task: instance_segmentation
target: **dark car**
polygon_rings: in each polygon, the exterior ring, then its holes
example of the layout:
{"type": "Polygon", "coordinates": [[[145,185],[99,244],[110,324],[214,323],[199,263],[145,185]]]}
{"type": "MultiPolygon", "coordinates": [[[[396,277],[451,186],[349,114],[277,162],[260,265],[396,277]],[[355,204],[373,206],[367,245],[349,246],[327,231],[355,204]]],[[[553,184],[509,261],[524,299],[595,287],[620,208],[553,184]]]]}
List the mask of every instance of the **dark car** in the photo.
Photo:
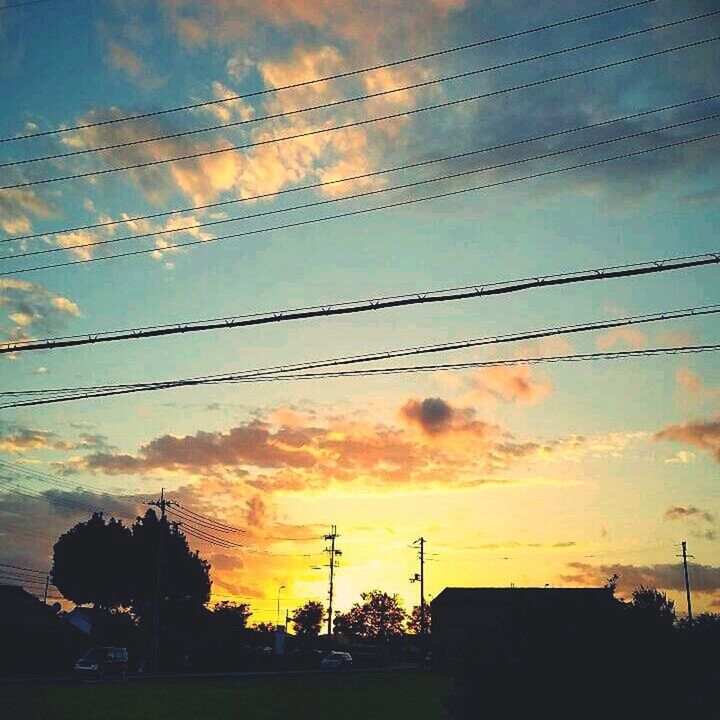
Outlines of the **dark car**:
{"type": "Polygon", "coordinates": [[[325,656],[321,662],[321,669],[326,670],[347,670],[352,669],[353,660],[351,655],[346,652],[331,651],[330,653],[325,656]]]}
{"type": "Polygon", "coordinates": [[[75,664],[75,671],[78,676],[100,680],[113,677],[125,680],[127,674],[128,660],[127,649],[122,647],[96,647],[87,651],[75,664]]]}

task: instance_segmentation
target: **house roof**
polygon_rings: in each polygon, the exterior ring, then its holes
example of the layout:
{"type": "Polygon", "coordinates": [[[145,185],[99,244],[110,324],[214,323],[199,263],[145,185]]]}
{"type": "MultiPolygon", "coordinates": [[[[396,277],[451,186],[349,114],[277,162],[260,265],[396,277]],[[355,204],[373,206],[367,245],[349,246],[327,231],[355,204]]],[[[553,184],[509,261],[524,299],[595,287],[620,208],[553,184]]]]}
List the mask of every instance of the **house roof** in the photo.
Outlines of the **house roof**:
{"type": "Polygon", "coordinates": [[[47,622],[55,617],[54,611],[33,595],[18,585],[0,585],[0,623],[7,624],[19,624],[23,625],[34,624],[38,622],[47,622]]]}
{"type": "Polygon", "coordinates": [[[534,587],[474,587],[468,588],[448,587],[435,597],[432,603],[433,607],[447,604],[474,604],[486,602],[505,600],[509,598],[521,598],[528,601],[552,599],[563,602],[575,602],[579,603],[605,601],[611,596],[606,588],[554,588],[546,587],[542,588],[534,587]]]}

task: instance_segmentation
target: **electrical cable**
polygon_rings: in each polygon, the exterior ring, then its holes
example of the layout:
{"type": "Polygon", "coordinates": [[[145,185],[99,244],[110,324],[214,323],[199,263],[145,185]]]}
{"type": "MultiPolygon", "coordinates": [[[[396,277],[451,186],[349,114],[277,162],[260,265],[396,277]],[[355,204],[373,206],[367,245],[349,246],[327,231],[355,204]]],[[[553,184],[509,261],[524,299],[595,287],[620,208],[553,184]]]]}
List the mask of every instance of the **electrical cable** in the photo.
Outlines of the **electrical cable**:
{"type": "MultiPolygon", "coordinates": [[[[125,213],[123,218],[35,233],[4,238],[0,238],[0,243],[5,243],[42,238],[103,228],[174,215],[264,199],[302,191],[312,190],[347,182],[352,182],[381,175],[463,158],[478,154],[504,149],[520,145],[605,126],[720,98],[720,94],[714,94],[653,108],[593,123],[511,141],[492,146],[474,149],[451,155],[443,156],[346,177],[287,188],[271,192],[234,198],[216,202],[142,215],[133,215],[125,213]]],[[[167,230],[162,233],[158,231],[127,236],[126,239],[132,238],[149,237],[170,232],[179,232],[196,227],[188,225],[183,227],[167,230]]],[[[7,255],[0,259],[14,259],[17,255],[7,255]]]]}
{"type": "MultiPolygon", "coordinates": [[[[100,247],[143,238],[151,238],[240,221],[243,221],[338,203],[408,189],[482,173],[555,157],[654,134],[720,118],[720,113],[713,113],[701,117],[684,120],[658,127],[624,134],[617,137],[605,139],[499,163],[479,167],[415,181],[399,184],[334,198],[329,198],[282,208],[277,208],[241,216],[234,216],[201,222],[197,222],[193,225],[182,226],[108,239],[72,244],[65,244],[55,247],[32,250],[0,256],[0,260],[19,260],[27,257],[66,252],[89,248],[95,249],[100,247]]],[[[475,150],[468,154],[477,154],[486,150],[475,150]]],[[[519,143],[530,142],[530,140],[524,140],[519,143]]],[[[213,241],[210,237],[206,242],[213,241]]],[[[455,159],[456,157],[441,160],[455,159]]]]}
{"type": "Polygon", "coordinates": [[[213,155],[284,141],[351,128],[437,109],[450,107],[465,103],[502,95],[508,93],[540,86],[553,82],[577,77],[601,70],[617,67],[633,62],[657,57],[681,50],[697,47],[720,40],[720,34],[696,41],[683,44],[624,59],[547,78],[476,95],[401,112],[353,122],[260,141],[187,154],[170,158],[158,159],[109,168],[27,181],[1,186],[0,190],[11,190],[64,181],[105,175],[213,155]]]}
{"type": "MultiPolygon", "coordinates": [[[[0,162],[0,169],[54,160],[58,160],[106,151],[120,149],[196,135],[202,133],[239,127],[298,115],[309,112],[334,108],[354,103],[432,86],[442,83],[449,82],[545,59],[630,38],[720,14],[720,10],[715,10],[674,21],[568,47],[494,65],[462,72],[451,75],[342,99],[330,101],[312,106],[223,123],[196,129],[180,131],[152,137],[125,141],[90,148],[86,148],[12,161],[0,162]]],[[[227,148],[221,152],[229,152],[227,148]]]]}
{"type": "MultiPolygon", "coordinates": [[[[99,331],[90,334],[0,343],[0,354],[42,349],[51,349],[129,339],[155,337],[189,332],[241,327],[365,312],[422,304],[456,301],[518,292],[530,289],[645,275],[720,264],[720,251],[712,253],[651,260],[636,263],[598,268],[506,281],[499,281],[439,290],[425,290],[403,295],[393,295],[364,300],[357,300],[217,318],[173,324],[109,331],[99,331]]],[[[8,394],[0,391],[0,396],[8,394]]]]}
{"type": "Polygon", "coordinates": [[[353,217],[375,212],[456,196],[539,178],[557,175],[565,172],[598,166],[610,162],[630,159],[653,152],[671,149],[719,137],[720,131],[697,137],[608,157],[498,181],[491,183],[442,192],[417,198],[412,198],[379,205],[373,207],[347,211],[326,216],[313,218],[216,237],[209,240],[197,240],[171,244],[167,244],[162,248],[147,248],[100,256],[17,269],[6,270],[0,274],[0,278],[14,275],[25,274],[42,270],[73,266],[151,253],[164,252],[169,250],[207,244],[218,241],[250,236],[321,223],[343,218],[353,217]]]}
{"type": "Polygon", "coordinates": [[[0,408],[47,404],[88,398],[209,384],[261,381],[298,377],[298,373],[325,368],[386,360],[431,353],[436,353],[552,337],[648,323],[659,322],[720,313],[720,305],[697,307],[651,314],[626,317],[568,326],[559,326],[524,332],[478,338],[355,355],[228,373],[146,383],[137,383],[69,388],[58,388],[48,391],[3,391],[0,395],[10,398],[0,408]]]}
{"type": "MultiPolygon", "coordinates": [[[[641,0],[634,2],[575,17],[562,20],[478,41],[362,68],[343,72],[254,92],[198,102],[118,118],[72,126],[65,126],[39,132],[0,138],[0,143],[24,140],[101,126],[130,121],[230,102],[308,86],[319,83],[348,77],[453,53],[556,28],[582,21],[606,16],[614,13],[654,3],[658,0],[641,0]]],[[[32,2],[49,2],[53,0],[28,0],[32,2]]]]}

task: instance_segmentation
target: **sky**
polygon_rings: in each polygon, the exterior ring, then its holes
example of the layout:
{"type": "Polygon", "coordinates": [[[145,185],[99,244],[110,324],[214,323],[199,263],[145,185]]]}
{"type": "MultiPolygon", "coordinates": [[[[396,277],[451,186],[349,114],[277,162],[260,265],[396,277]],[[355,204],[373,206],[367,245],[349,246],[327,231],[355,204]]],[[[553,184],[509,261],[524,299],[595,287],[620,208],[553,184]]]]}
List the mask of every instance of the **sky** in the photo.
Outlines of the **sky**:
{"type": "MultiPolygon", "coordinates": [[[[0,330],[0,342],[81,334],[448,288],[717,251],[720,190],[719,139],[696,139],[719,131],[717,98],[588,129],[408,169],[344,182],[335,181],[567,130],[719,94],[720,46],[713,41],[558,80],[547,79],[719,36],[720,16],[714,15],[563,53],[557,51],[711,12],[715,2],[663,0],[511,39],[288,90],[284,86],[493,38],[610,8],[603,2],[496,0],[268,0],[55,1],[22,7],[0,2],[0,138],[0,193],[0,330]],[[262,232],[253,231],[536,174],[642,150],[642,155],[385,210],[262,232]],[[293,111],[481,69],[485,72],[307,112],[293,111]],[[306,133],[478,95],[485,97],[334,131],[306,133]],[[240,95],[238,99],[121,122],[106,121],[240,95]],[[404,189],[391,187],[470,170],[479,172],[404,189]],[[171,163],[158,160],[213,150],[221,151],[171,163]],[[140,141],[194,130],[202,132],[151,142],[140,141]],[[377,190],[374,196],[343,200],[344,196],[377,190]],[[40,270],[37,265],[90,261],[40,270]],[[81,153],[121,142],[124,148],[81,153]],[[144,253],[103,259],[133,249],[144,253]]],[[[447,586],[598,586],[616,572],[623,596],[642,583],[664,589],[685,611],[678,543],[687,540],[696,608],[720,610],[720,367],[716,353],[703,353],[366,377],[205,386],[0,410],[0,459],[57,477],[21,480],[4,466],[0,481],[0,563],[48,568],[56,535],[88,515],[47,502],[48,493],[131,518],[161,489],[188,508],[247,530],[238,539],[257,551],[233,550],[190,539],[212,565],[213,599],[252,599],[255,620],[274,619],[279,586],[284,609],[327,596],[323,535],[337,524],[342,559],[336,575],[337,609],[344,610],[373,587],[399,594],[408,608],[418,603],[416,540],[427,539],[426,589],[431,597],[447,586]]],[[[1,391],[167,380],[525,331],[720,303],[717,266],[535,290],[501,296],[254,327],[9,355],[0,358],[1,391]]],[[[707,316],[442,353],[422,362],[461,362],[719,343],[718,319],[707,316]]]]}

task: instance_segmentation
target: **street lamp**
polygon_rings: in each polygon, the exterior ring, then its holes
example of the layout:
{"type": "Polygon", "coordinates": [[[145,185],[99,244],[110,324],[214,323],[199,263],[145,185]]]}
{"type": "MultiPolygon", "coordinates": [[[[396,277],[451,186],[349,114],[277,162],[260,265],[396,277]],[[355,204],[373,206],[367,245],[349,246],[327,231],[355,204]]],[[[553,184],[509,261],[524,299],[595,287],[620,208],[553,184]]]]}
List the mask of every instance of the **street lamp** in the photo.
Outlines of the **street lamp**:
{"type": "Polygon", "coordinates": [[[281,585],[278,587],[277,602],[277,607],[276,626],[276,630],[279,626],[280,612],[280,591],[286,587],[285,585],[281,585]]]}

